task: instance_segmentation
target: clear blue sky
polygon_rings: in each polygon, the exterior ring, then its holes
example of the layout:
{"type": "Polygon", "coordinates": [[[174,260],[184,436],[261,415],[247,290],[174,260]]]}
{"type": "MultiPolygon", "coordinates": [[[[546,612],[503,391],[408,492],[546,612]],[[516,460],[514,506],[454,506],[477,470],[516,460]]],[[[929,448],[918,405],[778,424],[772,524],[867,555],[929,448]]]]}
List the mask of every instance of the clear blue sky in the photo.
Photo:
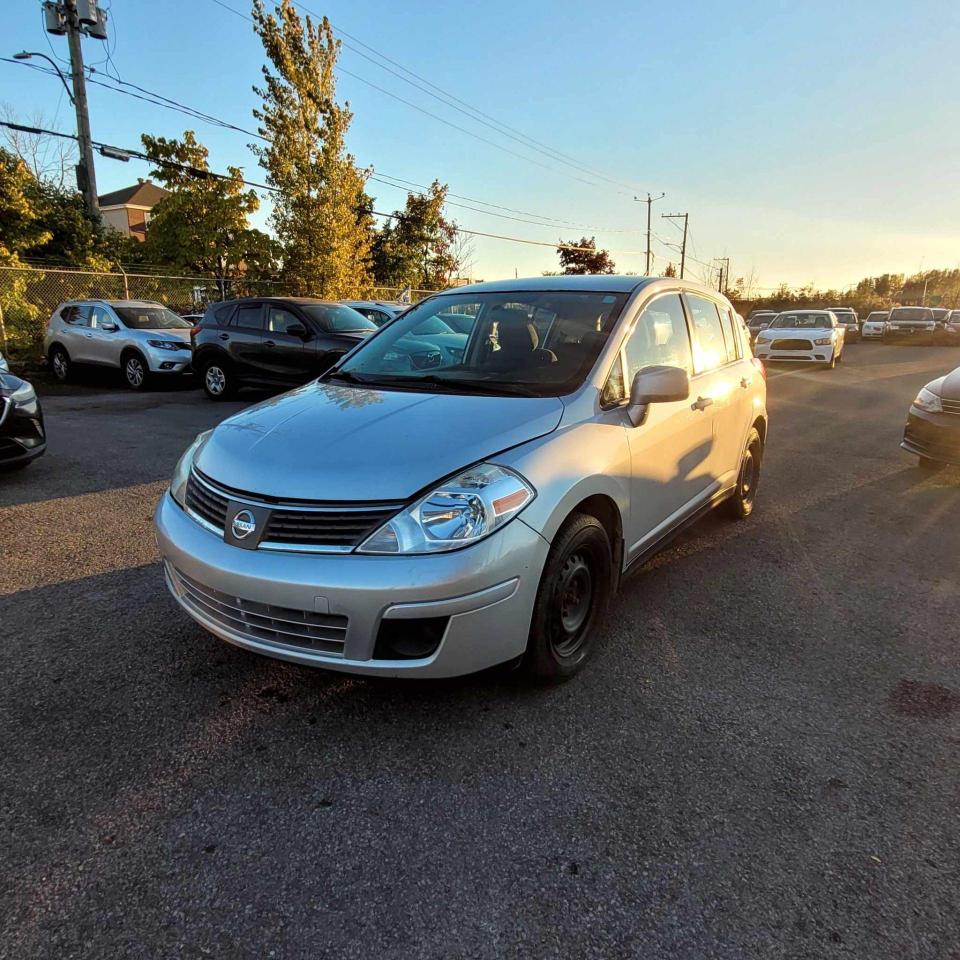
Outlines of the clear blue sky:
{"type": "MultiPolygon", "coordinates": [[[[329,0],[308,0],[308,8],[488,114],[619,182],[581,183],[577,173],[457,114],[347,49],[341,57],[343,68],[536,161],[526,162],[438,122],[349,76],[341,76],[339,91],[356,113],[348,144],[360,164],[423,184],[437,177],[458,193],[553,218],[591,225],[591,230],[515,223],[466,210],[450,210],[464,227],[546,241],[595,234],[623,271],[643,271],[645,205],[633,202],[634,192],[667,193],[655,206],[655,233],[667,240],[679,240],[679,231],[658,214],[689,210],[694,253],[702,260],[729,255],[734,277],[755,271],[757,285],[781,282],[846,285],[867,274],[960,264],[960,5],[953,0],[926,0],[921,4],[868,0],[665,4],[486,1],[481,4],[329,0]]],[[[250,128],[262,54],[249,23],[208,0],[112,0],[113,65],[122,78],[250,128]]],[[[263,178],[244,137],[94,86],[89,89],[94,139],[134,147],[143,131],[174,137],[191,127],[210,149],[213,169],[240,164],[254,181],[263,178]]],[[[58,129],[72,131],[73,115],[56,79],[0,61],[0,100],[25,120],[40,112],[58,129]]],[[[473,274],[480,278],[532,275],[557,266],[552,249],[477,239],[473,274]]],[[[19,0],[6,10],[1,56],[23,49],[50,52],[37,0],[19,0]]],[[[146,175],[146,165],[97,159],[101,193],[146,175]]],[[[378,209],[394,209],[404,202],[401,191],[371,183],[378,209]]],[[[84,40],[85,59],[104,71],[102,43],[84,40]]],[[[656,269],[678,256],[655,241],[656,269]]],[[[48,38],[58,55],[67,56],[65,38],[48,38]]],[[[245,0],[223,0],[246,14],[245,0]]]]}

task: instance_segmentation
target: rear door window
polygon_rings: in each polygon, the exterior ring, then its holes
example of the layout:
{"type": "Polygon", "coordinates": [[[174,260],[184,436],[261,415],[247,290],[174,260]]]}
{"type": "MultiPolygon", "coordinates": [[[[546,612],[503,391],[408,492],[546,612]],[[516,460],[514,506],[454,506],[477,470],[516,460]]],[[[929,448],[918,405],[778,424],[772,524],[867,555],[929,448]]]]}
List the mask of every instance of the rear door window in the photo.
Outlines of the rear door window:
{"type": "Polygon", "coordinates": [[[740,357],[739,339],[736,332],[736,325],[732,313],[729,309],[721,307],[719,310],[722,328],[727,351],[727,362],[733,362],[740,357]]]}
{"type": "Polygon", "coordinates": [[[727,363],[727,349],[717,305],[712,301],[697,295],[686,294],[687,302],[690,308],[694,340],[693,349],[695,373],[702,373],[719,367],[727,363]]]}
{"type": "Polygon", "coordinates": [[[263,311],[260,304],[242,304],[237,307],[233,322],[233,326],[239,329],[254,331],[258,331],[263,329],[263,311]]]}
{"type": "Polygon", "coordinates": [[[91,307],[88,305],[74,305],[69,321],[72,326],[90,326],[91,307]]]}
{"type": "Polygon", "coordinates": [[[232,302],[211,308],[214,322],[218,325],[223,326],[227,325],[235,306],[232,302]]]}

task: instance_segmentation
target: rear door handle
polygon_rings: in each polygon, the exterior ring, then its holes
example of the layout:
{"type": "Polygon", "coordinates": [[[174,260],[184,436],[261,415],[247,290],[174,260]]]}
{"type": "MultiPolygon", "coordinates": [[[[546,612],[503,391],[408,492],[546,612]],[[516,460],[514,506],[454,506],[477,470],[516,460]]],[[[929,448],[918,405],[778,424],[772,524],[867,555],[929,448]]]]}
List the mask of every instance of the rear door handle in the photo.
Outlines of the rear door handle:
{"type": "Polygon", "coordinates": [[[714,403],[713,398],[707,397],[698,397],[691,407],[692,409],[703,410],[714,403]]]}
{"type": "Polygon", "coordinates": [[[268,347],[275,347],[276,343],[272,340],[268,340],[263,342],[263,346],[268,347]]]}
{"type": "Polygon", "coordinates": [[[219,339],[220,339],[225,341],[230,339],[229,334],[225,333],[221,333],[218,335],[219,339]]]}
{"type": "Polygon", "coordinates": [[[740,386],[745,389],[749,388],[752,382],[750,378],[743,377],[740,381],[740,386]]]}

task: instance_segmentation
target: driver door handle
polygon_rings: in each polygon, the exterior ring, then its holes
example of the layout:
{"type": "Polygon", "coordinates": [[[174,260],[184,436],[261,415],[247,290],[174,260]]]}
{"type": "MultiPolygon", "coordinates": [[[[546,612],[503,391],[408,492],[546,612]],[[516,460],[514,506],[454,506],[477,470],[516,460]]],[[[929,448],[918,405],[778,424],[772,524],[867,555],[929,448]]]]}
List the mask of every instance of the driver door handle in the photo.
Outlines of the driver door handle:
{"type": "Polygon", "coordinates": [[[746,389],[750,387],[752,380],[746,377],[742,377],[740,381],[741,388],[746,389]]]}
{"type": "Polygon", "coordinates": [[[691,409],[701,410],[705,409],[714,403],[713,397],[698,397],[696,401],[691,405],[691,409]]]}
{"type": "Polygon", "coordinates": [[[225,333],[221,333],[218,335],[219,339],[220,339],[225,341],[230,339],[229,334],[225,333]]]}
{"type": "Polygon", "coordinates": [[[267,347],[271,347],[271,348],[276,346],[275,342],[271,340],[268,340],[263,342],[263,346],[267,347]]]}

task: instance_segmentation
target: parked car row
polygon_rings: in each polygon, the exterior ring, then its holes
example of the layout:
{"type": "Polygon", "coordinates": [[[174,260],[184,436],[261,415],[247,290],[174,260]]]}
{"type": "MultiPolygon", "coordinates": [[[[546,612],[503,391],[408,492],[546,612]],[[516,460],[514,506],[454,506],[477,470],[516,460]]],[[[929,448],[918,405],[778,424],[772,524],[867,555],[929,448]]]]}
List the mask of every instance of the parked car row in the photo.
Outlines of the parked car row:
{"type": "MultiPolygon", "coordinates": [[[[902,306],[886,310],[872,311],[861,324],[854,309],[845,307],[830,307],[825,309],[833,314],[845,329],[847,343],[858,339],[891,342],[911,340],[960,345],[960,309],[933,308],[920,306],[902,306]]],[[[752,341],[780,315],[777,311],[762,309],[752,310],[747,319],[752,341]]]]}

